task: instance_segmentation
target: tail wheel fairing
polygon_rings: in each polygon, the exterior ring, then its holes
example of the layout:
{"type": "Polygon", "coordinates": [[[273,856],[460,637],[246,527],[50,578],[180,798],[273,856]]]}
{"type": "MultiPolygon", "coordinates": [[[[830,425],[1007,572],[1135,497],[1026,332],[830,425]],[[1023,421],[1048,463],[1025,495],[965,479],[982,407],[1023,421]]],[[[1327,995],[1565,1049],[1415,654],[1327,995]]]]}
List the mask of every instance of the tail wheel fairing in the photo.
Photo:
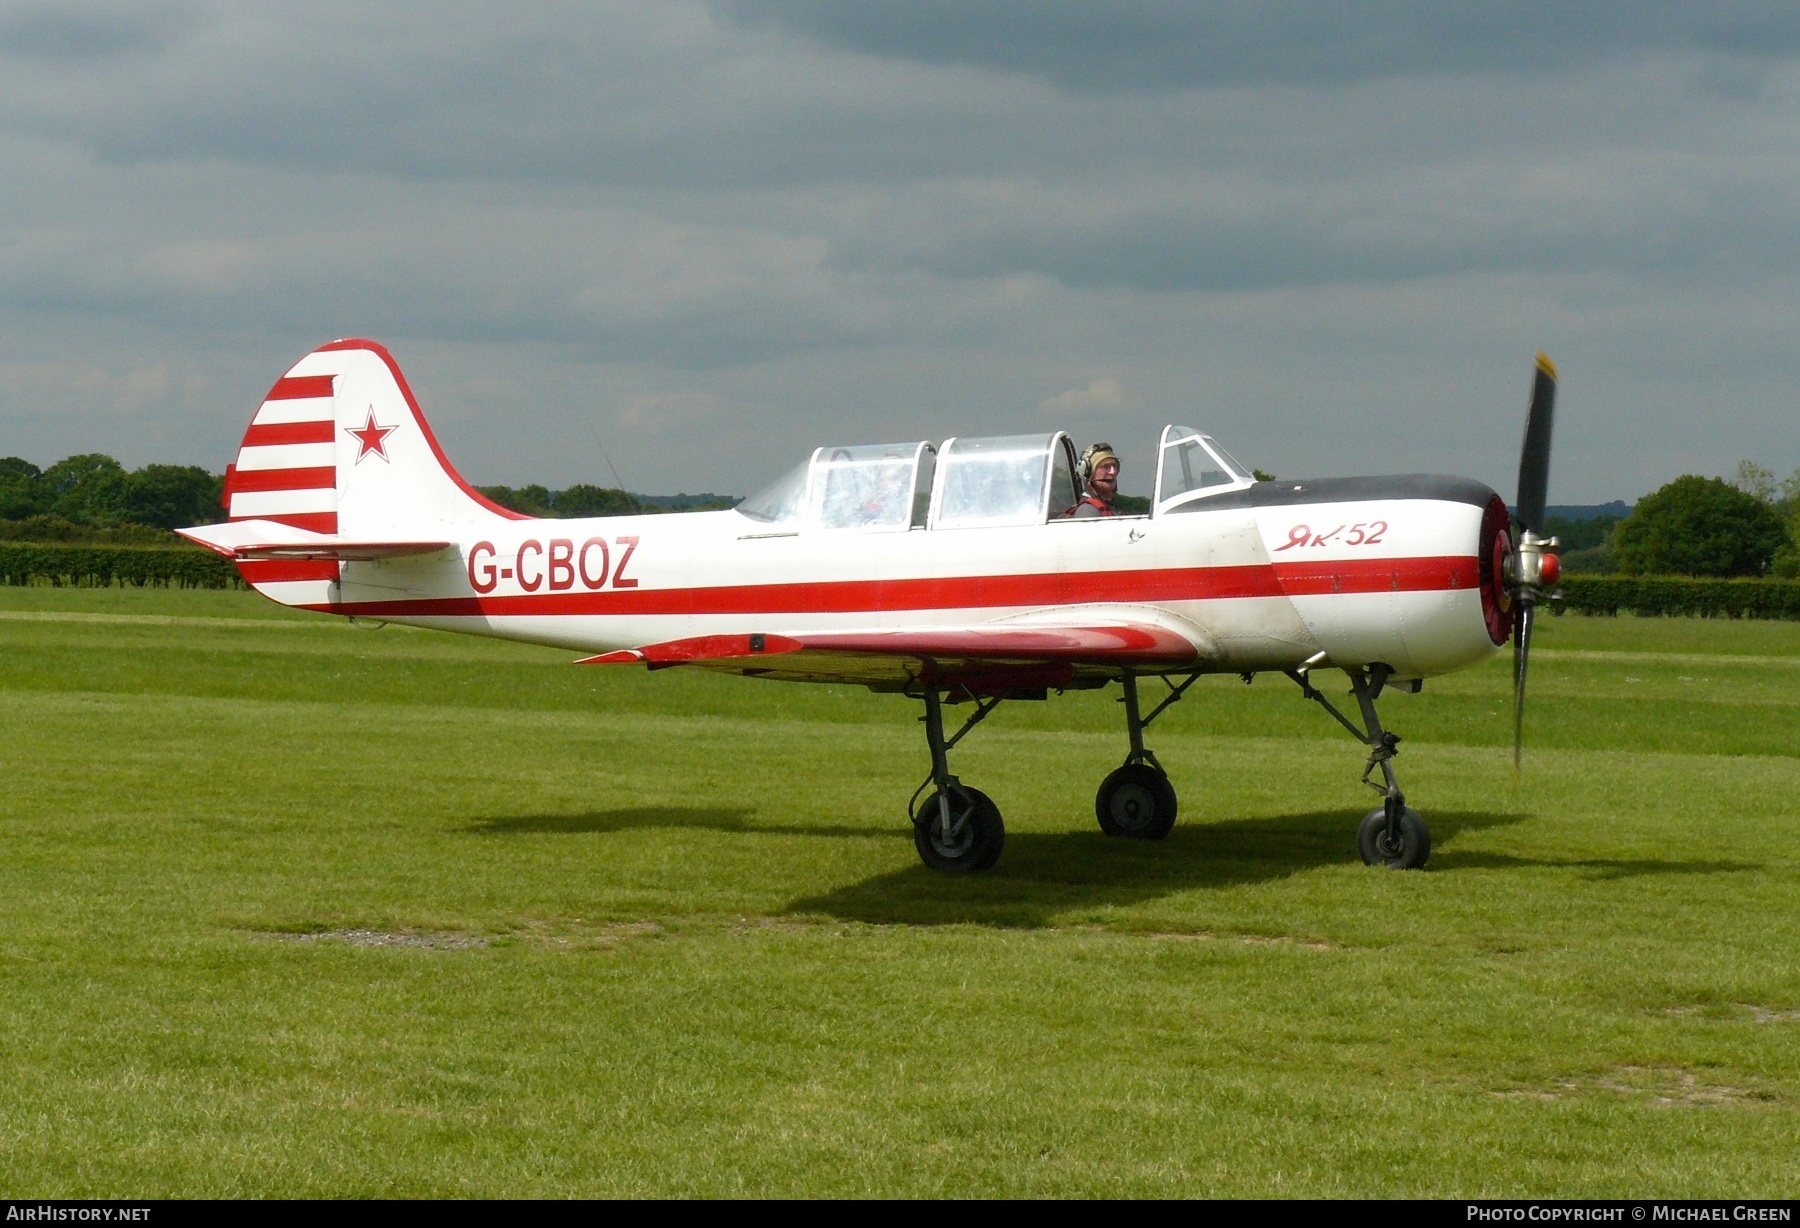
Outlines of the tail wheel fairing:
{"type": "Polygon", "coordinates": [[[1509,513],[1503,501],[1497,495],[1488,503],[1482,522],[1478,555],[1480,586],[1483,612],[1490,640],[1496,646],[1503,646],[1508,640],[1513,623],[1512,596],[1507,588],[1505,574],[1506,562],[1512,552],[1509,513]]]}

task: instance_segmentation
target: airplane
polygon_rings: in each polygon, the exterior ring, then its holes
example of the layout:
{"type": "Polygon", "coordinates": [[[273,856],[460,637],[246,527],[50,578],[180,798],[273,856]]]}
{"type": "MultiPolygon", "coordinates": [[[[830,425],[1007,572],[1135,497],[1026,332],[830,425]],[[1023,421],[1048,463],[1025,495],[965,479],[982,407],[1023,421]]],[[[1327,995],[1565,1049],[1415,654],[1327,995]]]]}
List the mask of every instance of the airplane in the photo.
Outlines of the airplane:
{"type": "Polygon", "coordinates": [[[449,463],[391,354],[375,341],[347,338],[318,347],[277,380],[256,412],[223,485],[227,522],[181,530],[184,536],[233,560],[249,587],[285,607],[530,642],[578,651],[580,665],[700,668],[771,680],[857,684],[921,701],[931,769],[907,805],[919,857],[934,870],[971,873],[993,867],[1005,844],[1003,816],[991,797],[950,773],[948,753],[1002,702],[1120,684],[1129,751],[1096,791],[1096,821],[1109,837],[1156,840],[1171,832],[1179,800],[1144,731],[1205,674],[1283,674],[1369,749],[1362,778],[1382,799],[1358,825],[1357,848],[1367,864],[1414,870],[1430,857],[1430,830],[1399,788],[1393,761],[1399,745],[1377,711],[1385,691],[1418,692],[1425,679],[1473,666],[1513,642],[1515,769],[1522,746],[1525,686],[1534,613],[1560,579],[1555,539],[1543,533],[1557,371],[1538,354],[1520,466],[1516,512],[1482,482],[1436,474],[1260,481],[1203,430],[1173,424],[1163,429],[1148,514],[1070,518],[1081,489],[1073,443],[1065,432],[815,448],[800,465],[730,510],[575,519],[533,519],[486,500],[449,463]],[[1361,725],[1318,689],[1320,670],[1345,673],[1361,725]],[[973,704],[959,731],[946,737],[944,705],[973,704]],[[1148,679],[1166,689],[1146,712],[1139,683],[1148,679]]]}

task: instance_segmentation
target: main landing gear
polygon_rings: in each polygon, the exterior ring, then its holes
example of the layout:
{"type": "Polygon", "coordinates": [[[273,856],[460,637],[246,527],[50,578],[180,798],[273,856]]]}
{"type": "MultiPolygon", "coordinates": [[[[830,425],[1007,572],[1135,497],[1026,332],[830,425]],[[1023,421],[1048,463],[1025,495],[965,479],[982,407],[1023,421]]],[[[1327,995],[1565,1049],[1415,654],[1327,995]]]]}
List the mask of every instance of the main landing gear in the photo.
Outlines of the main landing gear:
{"type": "Polygon", "coordinates": [[[1318,703],[1371,751],[1361,781],[1383,795],[1383,804],[1364,817],[1358,828],[1358,850],[1365,864],[1382,865],[1394,869],[1415,869],[1423,867],[1430,855],[1430,833],[1420,816],[1406,805],[1392,764],[1400,737],[1383,729],[1375,704],[1393,671],[1382,663],[1346,670],[1366,728],[1359,728],[1310,683],[1310,664],[1285,672],[1300,686],[1305,697],[1318,703]],[[1385,783],[1379,784],[1369,778],[1379,766],[1385,783]]]}
{"type": "Polygon", "coordinates": [[[992,867],[1003,849],[1005,835],[1002,817],[997,806],[984,792],[965,785],[948,771],[948,751],[1002,701],[998,696],[977,701],[976,709],[954,736],[945,739],[942,712],[942,697],[935,686],[928,685],[924,692],[926,734],[932,762],[931,773],[915,792],[909,808],[917,851],[927,867],[948,872],[978,872],[992,867]],[[920,795],[929,789],[934,790],[920,803],[920,795]]]}
{"type": "MultiPolygon", "coordinates": [[[[931,773],[914,793],[909,809],[917,851],[927,866],[949,872],[978,872],[992,867],[1004,847],[1004,824],[997,805],[983,792],[963,783],[949,771],[948,752],[1001,703],[1001,695],[978,700],[975,709],[956,733],[946,738],[943,720],[944,693],[928,683],[919,695],[925,706],[923,721],[931,757],[931,773]]],[[[1184,694],[1200,675],[1190,675],[1178,684],[1163,677],[1171,692],[1146,716],[1141,715],[1136,675],[1122,676],[1130,749],[1124,764],[1107,776],[1096,794],[1095,809],[1100,828],[1109,836],[1131,839],[1160,840],[1168,835],[1177,818],[1177,795],[1155,755],[1144,746],[1143,730],[1184,694]]]]}
{"type": "Polygon", "coordinates": [[[1141,717],[1136,675],[1127,672],[1122,678],[1130,749],[1124,764],[1108,775],[1099,787],[1095,801],[1096,818],[1104,834],[1119,838],[1157,840],[1167,837],[1177,818],[1178,796],[1155,755],[1144,746],[1143,731],[1163,711],[1178,700],[1200,675],[1192,675],[1178,686],[1164,679],[1171,692],[1147,717],[1141,717]]]}

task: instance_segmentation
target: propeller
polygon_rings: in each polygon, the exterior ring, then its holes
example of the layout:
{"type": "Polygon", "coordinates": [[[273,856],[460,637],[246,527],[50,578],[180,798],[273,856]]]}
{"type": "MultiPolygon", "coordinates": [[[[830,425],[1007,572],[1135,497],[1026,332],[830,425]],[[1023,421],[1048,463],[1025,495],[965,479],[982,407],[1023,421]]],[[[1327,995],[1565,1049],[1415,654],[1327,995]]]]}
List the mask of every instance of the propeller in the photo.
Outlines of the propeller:
{"type": "Polygon", "coordinates": [[[1516,778],[1522,759],[1524,705],[1530,643],[1536,604],[1554,588],[1560,578],[1560,561],[1552,551],[1560,542],[1544,534],[1557,371],[1549,357],[1539,352],[1521,455],[1515,516],[1519,526],[1518,542],[1508,562],[1506,582],[1514,603],[1514,757],[1516,778]]]}

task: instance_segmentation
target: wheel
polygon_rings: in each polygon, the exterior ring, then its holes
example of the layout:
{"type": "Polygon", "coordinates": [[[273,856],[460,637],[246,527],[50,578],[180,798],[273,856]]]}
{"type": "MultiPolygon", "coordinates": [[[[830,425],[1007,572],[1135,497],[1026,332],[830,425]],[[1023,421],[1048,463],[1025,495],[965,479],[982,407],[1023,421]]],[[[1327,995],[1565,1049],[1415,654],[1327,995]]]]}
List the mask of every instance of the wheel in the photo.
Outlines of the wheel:
{"type": "Polygon", "coordinates": [[[939,794],[935,791],[927,797],[917,812],[914,822],[916,848],[925,865],[937,870],[962,873],[982,871],[993,867],[1004,846],[1004,824],[997,805],[981,790],[953,783],[950,793],[951,826],[947,839],[943,832],[939,811],[939,794]]]}
{"type": "Polygon", "coordinates": [[[1177,817],[1177,795],[1163,771],[1147,764],[1139,763],[1122,766],[1107,776],[1098,790],[1095,801],[1096,815],[1101,829],[1109,836],[1134,839],[1161,840],[1169,834],[1177,817]]]}
{"type": "Polygon", "coordinates": [[[1388,834],[1385,808],[1376,808],[1363,819],[1358,828],[1358,849],[1363,861],[1369,865],[1383,865],[1392,869],[1417,869],[1424,866],[1430,855],[1430,833],[1422,818],[1412,808],[1403,808],[1398,840],[1391,840],[1388,834]]]}

